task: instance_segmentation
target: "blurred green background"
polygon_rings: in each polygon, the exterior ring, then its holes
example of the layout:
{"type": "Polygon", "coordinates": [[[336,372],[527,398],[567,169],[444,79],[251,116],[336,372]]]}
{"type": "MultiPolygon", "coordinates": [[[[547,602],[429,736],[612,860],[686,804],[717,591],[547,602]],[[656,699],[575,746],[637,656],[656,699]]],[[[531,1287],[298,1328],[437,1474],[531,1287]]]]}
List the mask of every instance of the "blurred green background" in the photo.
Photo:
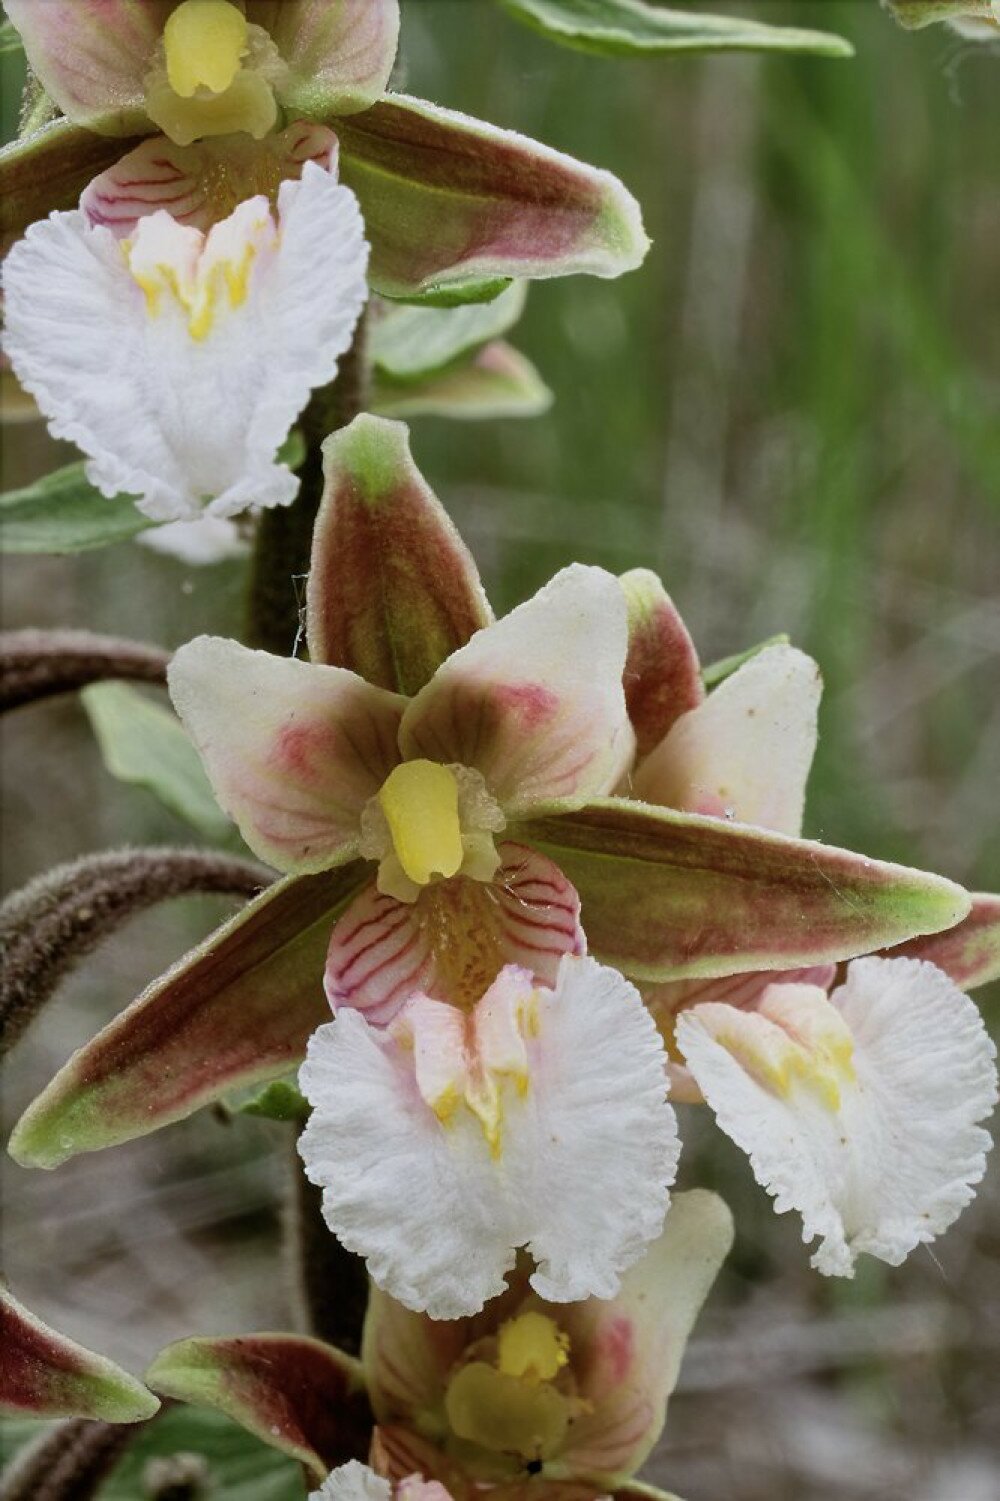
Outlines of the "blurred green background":
{"type": "MultiPolygon", "coordinates": [[[[709,661],[783,629],[820,660],[827,684],[807,832],[830,841],[929,866],[970,885],[1000,887],[1000,419],[1000,189],[1000,48],[972,46],[942,27],[907,35],[870,0],[753,0],[705,8],[840,31],[858,47],[850,63],[787,57],[610,61],[558,49],[515,25],[487,0],[406,0],[398,86],[528,133],[617,172],[641,199],[654,248],[643,270],[617,283],[583,279],[536,285],[514,340],[537,364],[557,397],[551,414],[532,422],[414,424],[415,456],[476,552],[496,607],[504,610],[570,559],[660,571],[709,661]]],[[[689,1109],[683,1181],[718,1186],[738,1212],[739,1245],[695,1341],[650,1478],[696,1501],[991,1501],[1000,1491],[1000,1295],[990,1269],[1000,1244],[997,1179],[943,1242],[893,1273],[870,1262],[853,1284],[827,1284],[810,1272],[793,1222],[774,1217],[738,1154],[689,1109]]],[[[126,1150],[35,1176],[6,1165],[3,1262],[20,1295],[57,1324],[139,1369],[159,1344],[193,1330],[263,1327],[287,1318],[275,1264],[282,1150],[279,1128],[250,1122],[227,1128],[206,1116],[126,1150]]],[[[78,705],[63,701],[15,715],[5,733],[7,887],[75,854],[126,842],[189,841],[189,832],[146,797],[107,780],[78,705]]],[[[243,580],[236,564],[197,571],[131,546],[79,557],[4,560],[6,626],[76,624],[174,645],[202,628],[239,629],[243,580]]],[[[224,909],[206,902],[179,904],[140,920],[69,985],[21,1051],[4,1093],[7,1126],[60,1061],[224,909]]],[[[60,457],[38,426],[6,432],[4,486],[25,482],[60,457]]],[[[5,60],[5,124],[17,115],[9,60],[5,60]]]]}

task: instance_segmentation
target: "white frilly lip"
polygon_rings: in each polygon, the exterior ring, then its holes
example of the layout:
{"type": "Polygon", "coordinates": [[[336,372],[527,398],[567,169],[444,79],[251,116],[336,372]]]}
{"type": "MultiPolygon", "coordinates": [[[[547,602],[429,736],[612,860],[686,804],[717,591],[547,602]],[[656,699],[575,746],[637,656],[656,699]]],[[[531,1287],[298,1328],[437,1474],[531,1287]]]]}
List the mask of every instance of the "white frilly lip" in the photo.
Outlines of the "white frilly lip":
{"type": "Polygon", "coordinates": [[[917,1245],[934,1240],[958,1217],[983,1175],[991,1137],[980,1125],[997,1103],[996,1050],[973,1003],[939,968],[919,960],[865,958],[850,964],[846,982],[829,996],[812,985],[773,985],[751,1013],[720,1003],[699,1004],[678,1016],[677,1045],[720,1126],[748,1155],[755,1176],[774,1198],[777,1212],[796,1210],[802,1215],[804,1241],[821,1238],[811,1263],[824,1274],[850,1276],[862,1252],[897,1266],[917,1245]]]}
{"type": "Polygon", "coordinates": [[[326,1222],[348,1248],[364,1256],[375,1283],[404,1305],[438,1320],[472,1315],[503,1290],[518,1248],[526,1246],[537,1262],[530,1282],[539,1296],[556,1303],[615,1296],[623,1272],[661,1231],[679,1151],[674,1113],[668,1103],[664,1046],[636,990],[621,975],[586,958],[563,958],[554,990],[535,989],[530,974],[507,967],[469,1016],[421,995],[410,1000],[387,1031],[371,1027],[360,1012],[346,1009],[312,1036],[299,1081],[314,1110],[298,1144],[308,1178],[322,1188],[326,1222]]]}
{"type": "Polygon", "coordinates": [[[54,214],[33,226],[10,253],[4,269],[5,349],[22,386],[35,397],[55,436],[75,442],[87,457],[87,478],[105,495],[132,494],[143,514],[160,521],[193,520],[205,512],[218,518],[292,502],[299,481],[275,456],[313,389],[333,380],[367,296],[367,245],[357,200],[327,169],[307,160],[300,180],[281,183],[276,223],[265,197],[250,199],[206,233],[177,223],[163,209],[140,220],[131,239],[120,243],[107,227],[89,227],[81,211],[54,214]]]}

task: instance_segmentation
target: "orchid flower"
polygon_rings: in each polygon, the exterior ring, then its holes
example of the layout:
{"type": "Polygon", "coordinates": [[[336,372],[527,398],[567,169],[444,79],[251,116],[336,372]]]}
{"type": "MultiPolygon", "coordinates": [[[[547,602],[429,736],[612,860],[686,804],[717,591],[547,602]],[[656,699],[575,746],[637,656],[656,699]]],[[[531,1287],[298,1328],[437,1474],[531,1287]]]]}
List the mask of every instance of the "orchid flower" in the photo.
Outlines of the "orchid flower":
{"type": "Polygon", "coordinates": [[[973,1003],[935,966],[915,960],[868,958],[849,964],[845,983],[829,995],[818,985],[778,983],[767,987],[752,1011],[707,1001],[681,1013],[677,1023],[677,1046],[723,1130],[748,1154],[756,1179],[773,1195],[777,1212],[797,1209],[802,1216],[804,1241],[821,1238],[810,1264],[827,1275],[851,1276],[862,1252],[898,1266],[916,1245],[931,1241],[957,1218],[983,1174],[991,1137],[979,1125],[997,1104],[996,1050],[973,1003]]]}
{"type": "Polygon", "coordinates": [[[557,1303],[616,1294],[622,1272],[660,1232],[679,1153],[675,1118],[668,1104],[664,1047],[636,989],[615,971],[567,954],[550,989],[536,985],[530,972],[508,964],[470,1011],[414,993],[385,1030],[372,1027],[362,1014],[346,1008],[311,1038],[299,1082],[314,1110],[297,1144],[309,1178],[323,1188],[323,1217],[345,1246],[365,1258],[373,1281],[409,1308],[441,1320],[470,1316],[503,1290],[518,1249],[526,1246],[537,1262],[529,1283],[542,1296],[557,1303]]]}
{"type": "MultiPolygon", "coordinates": [[[[862,958],[847,967],[846,982],[830,994],[836,966],[653,986],[644,993],[675,1056],[671,1072],[678,1099],[706,1099],[721,1126],[748,1154],[756,1177],[776,1198],[776,1209],[801,1211],[804,1240],[823,1237],[812,1264],[828,1274],[850,1275],[862,1251],[898,1265],[915,1245],[933,1239],[957,1217],[984,1170],[989,1137],[979,1126],[997,1101],[996,1053],[973,1003],[942,970],[919,958],[862,958]]],[[[635,574],[624,581],[632,607],[633,709],[644,754],[631,778],[632,792],[645,800],[798,835],[801,826],[806,783],[816,744],[820,681],[815,662],[788,645],[770,645],[739,667],[705,698],[691,640],[655,575],[635,574]]]]}
{"type": "Polygon", "coordinates": [[[470,555],[411,460],[403,425],[364,415],[326,444],[327,486],[316,527],[305,611],[311,662],[282,659],[209,637],[188,644],[173,663],[173,692],[220,797],[255,850],[288,874],[148,991],[66,1066],[17,1126],[10,1147],[19,1160],[46,1165],[174,1121],[236,1086],[274,1078],[300,1065],[308,1038],[330,1015],[321,979],[335,1008],[360,1007],[371,1024],[385,1026],[412,990],[471,1009],[507,963],[551,986],[562,954],[582,953],[581,922],[593,957],[644,984],[823,965],[953,926],[971,910],[966,893],[940,878],[697,812],[678,812],[621,796],[634,743],[648,744],[658,691],[646,694],[648,714],[639,713],[649,636],[636,627],[627,643],[627,596],[601,568],[572,567],[500,621],[494,620],[470,555]]]}
{"type": "MultiPolygon", "coordinates": [[[[366,1316],[360,1363],[314,1340],[276,1334],[183,1340],[161,1352],[146,1375],[156,1392],[219,1409],[267,1442],[304,1463],[317,1481],[355,1452],[396,1488],[415,1473],[436,1481],[457,1501],[471,1501],[487,1487],[496,1501],[514,1501],[529,1489],[541,1501],[632,1493],[630,1483],[660,1437],[690,1331],[732,1243],[732,1219],[722,1200],[702,1189],[676,1195],[662,1231],[639,1262],[626,1272],[614,1299],[547,1303],[529,1288],[525,1265],[519,1264],[503,1294],[476,1317],[435,1323],[373,1287],[366,1316]],[[367,1455],[361,1454],[361,1396],[368,1398],[367,1421],[377,1424],[367,1455]]],[[[652,1501],[661,1493],[638,1487],[652,1501]]]]}
{"type": "Polygon", "coordinates": [[[367,297],[367,246],[356,200],[329,169],[309,160],[299,180],[281,184],[276,219],[265,195],[248,199],[206,234],[160,211],[140,220],[132,237],[119,242],[105,226],[89,227],[83,212],[59,213],[33,226],[9,254],[4,273],[6,312],[5,347],[21,383],[37,400],[55,435],[75,442],[88,457],[87,477],[104,495],[133,494],[142,513],[166,522],[188,522],[206,513],[221,521],[247,509],[290,504],[299,481],[275,456],[313,389],[333,380],[367,297]]]}
{"type": "Polygon", "coordinates": [[[121,0],[16,0],[8,9],[36,74],[65,116],[0,152],[6,234],[18,234],[32,220],[80,201],[88,221],[131,236],[139,218],[165,208],[187,226],[206,231],[248,197],[276,195],[279,183],[302,170],[295,143],[303,134],[326,159],[339,144],[342,180],[357,194],[372,243],[371,287],[391,295],[410,296],[446,286],[454,296],[479,295],[484,282],[513,276],[544,277],[580,272],[614,277],[640,264],[648,248],[637,203],[615,177],[518,135],[408,96],[384,92],[396,54],[399,0],[121,0]]]}

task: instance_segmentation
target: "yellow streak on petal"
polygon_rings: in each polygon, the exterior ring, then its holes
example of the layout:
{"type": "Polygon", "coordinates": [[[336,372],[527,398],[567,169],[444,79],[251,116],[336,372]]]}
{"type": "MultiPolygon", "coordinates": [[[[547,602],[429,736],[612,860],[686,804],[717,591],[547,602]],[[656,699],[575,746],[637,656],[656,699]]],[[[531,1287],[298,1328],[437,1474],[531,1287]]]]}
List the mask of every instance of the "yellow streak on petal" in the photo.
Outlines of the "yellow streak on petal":
{"type": "Polygon", "coordinates": [[[534,1383],[553,1380],[568,1362],[570,1343],[569,1338],[550,1317],[533,1310],[521,1314],[501,1325],[498,1336],[498,1367],[500,1372],[534,1383]]]}
{"type": "Polygon", "coordinates": [[[378,794],[378,799],[389,827],[394,849],[405,874],[417,885],[427,885],[433,876],[452,877],[460,870],[464,856],[458,808],[458,787],[453,773],[445,766],[424,759],[401,763],[392,771],[378,794]]]}
{"type": "Polygon", "coordinates": [[[199,87],[205,87],[214,94],[222,94],[235,79],[248,46],[246,19],[240,10],[228,0],[184,0],[165,22],[164,37],[167,74],[171,88],[182,98],[191,98],[199,87]]]}

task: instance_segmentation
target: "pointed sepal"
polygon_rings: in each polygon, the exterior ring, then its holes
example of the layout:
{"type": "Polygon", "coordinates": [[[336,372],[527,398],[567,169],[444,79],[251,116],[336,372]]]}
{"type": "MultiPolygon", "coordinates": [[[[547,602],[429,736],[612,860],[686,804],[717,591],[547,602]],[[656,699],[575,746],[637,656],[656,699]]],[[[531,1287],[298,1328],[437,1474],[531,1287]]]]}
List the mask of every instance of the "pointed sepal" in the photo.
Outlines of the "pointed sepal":
{"type": "Polygon", "coordinates": [[[133,1424],[150,1418],[159,1409],[159,1401],[146,1387],[116,1364],[52,1330],[30,1312],[0,1282],[0,1413],[50,1419],[71,1417],[133,1424]]]}
{"type": "Polygon", "coordinates": [[[640,567],[620,576],[628,610],[629,644],[624,683],[629,716],[636,732],[637,754],[641,759],[657,746],[681,714],[699,706],[705,695],[697,653],[683,620],[655,572],[640,567]]]}
{"type": "Polygon", "coordinates": [[[289,1334],[261,1333],[231,1338],[193,1338],[170,1345],[159,1354],[145,1375],[150,1385],[162,1395],[220,1411],[262,1441],[305,1465],[318,1480],[323,1480],[330,1468],[355,1458],[366,1458],[371,1435],[372,1419],[360,1363],[331,1346],[311,1338],[289,1334]]]}
{"type": "Polygon", "coordinates": [[[50,1168],[78,1153],[100,1149],[148,1133],[183,1118],[234,1089],[284,1075],[300,1063],[308,1037],[330,1013],[321,988],[326,951],[334,923],[365,880],[363,863],[353,863],[320,876],[288,879],[269,888],[159,979],[66,1064],[16,1125],[8,1150],[21,1165],[50,1168]]]}
{"type": "Polygon", "coordinates": [[[637,978],[661,980],[813,965],[860,955],[904,939],[949,928],[967,916],[971,902],[961,887],[935,875],[879,861],[833,847],[697,814],[685,814],[614,798],[600,798],[577,812],[555,803],[511,831],[513,836],[544,851],[563,871],[582,897],[582,921],[593,955],[637,978]]]}
{"type": "Polygon", "coordinates": [[[639,266],[649,247],[637,202],[616,177],[515,133],[425,101],[393,93],[367,111],[336,122],[341,148],[341,178],[358,195],[372,249],[370,279],[375,290],[397,298],[444,287],[477,289],[483,281],[499,277],[539,278],[583,273],[612,278],[639,266]]]}
{"type": "Polygon", "coordinates": [[[942,970],[963,990],[972,989],[1000,978],[1000,894],[974,893],[971,910],[962,921],[945,931],[917,938],[885,951],[884,958],[909,957],[928,961],[942,970]]]}
{"type": "Polygon", "coordinates": [[[307,595],[307,636],[312,660],[349,669],[376,685],[412,696],[424,686],[444,660],[493,618],[472,557],[451,521],[413,463],[405,425],[364,414],[325,441],[326,489],[315,527],[307,595]]]}

